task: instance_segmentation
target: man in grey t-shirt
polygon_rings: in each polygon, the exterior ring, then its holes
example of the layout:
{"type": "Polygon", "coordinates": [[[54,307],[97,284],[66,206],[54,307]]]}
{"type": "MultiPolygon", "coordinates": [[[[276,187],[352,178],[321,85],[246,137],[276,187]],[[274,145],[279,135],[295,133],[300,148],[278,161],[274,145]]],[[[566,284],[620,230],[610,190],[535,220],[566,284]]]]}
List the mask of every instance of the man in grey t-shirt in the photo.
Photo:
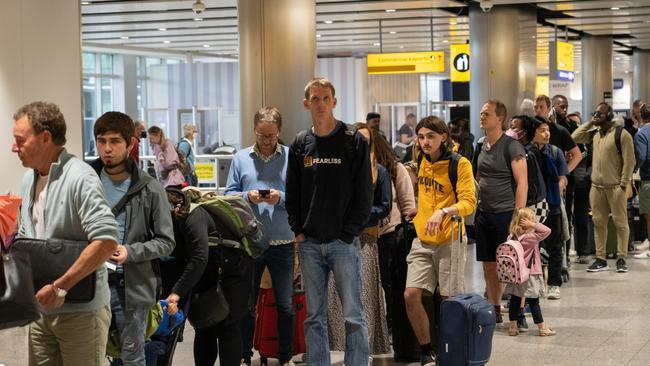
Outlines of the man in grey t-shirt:
{"type": "Polygon", "coordinates": [[[507,112],[505,105],[497,100],[488,100],[483,106],[480,113],[480,124],[486,135],[478,159],[477,179],[480,187],[478,208],[475,221],[476,239],[477,243],[476,250],[477,260],[483,262],[483,268],[489,302],[494,305],[497,316],[497,322],[503,322],[500,310],[501,286],[497,278],[496,263],[496,249],[498,245],[506,241],[510,222],[514,208],[525,207],[528,188],[527,177],[527,168],[524,148],[519,142],[505,135],[503,128],[507,112]],[[507,155],[505,149],[509,149],[507,155]],[[509,157],[510,161],[505,161],[509,157]]]}

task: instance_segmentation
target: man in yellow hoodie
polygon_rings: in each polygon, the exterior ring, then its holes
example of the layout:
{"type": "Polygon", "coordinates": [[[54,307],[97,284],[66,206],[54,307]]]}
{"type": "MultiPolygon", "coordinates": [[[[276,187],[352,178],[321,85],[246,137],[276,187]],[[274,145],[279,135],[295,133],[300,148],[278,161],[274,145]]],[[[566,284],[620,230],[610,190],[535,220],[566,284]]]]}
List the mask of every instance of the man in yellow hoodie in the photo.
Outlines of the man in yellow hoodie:
{"type": "MultiPolygon", "coordinates": [[[[475,211],[477,203],[471,163],[465,158],[458,156],[452,157],[452,146],[448,128],[444,121],[434,116],[430,116],[420,120],[415,129],[420,152],[418,172],[418,212],[414,219],[417,236],[406,259],[408,264],[406,287],[404,295],[409,319],[422,350],[421,365],[435,365],[435,357],[431,343],[429,329],[429,320],[421,301],[423,294],[431,296],[439,284],[441,296],[446,297],[455,289],[450,288],[450,276],[455,275],[463,276],[464,270],[462,265],[456,269],[458,273],[451,274],[451,262],[452,258],[451,243],[452,234],[451,217],[455,215],[466,216],[475,211]],[[449,166],[453,159],[457,159],[457,180],[454,188],[449,175],[449,166]]],[[[466,246],[461,244],[459,252],[459,262],[464,264],[466,246]]]]}

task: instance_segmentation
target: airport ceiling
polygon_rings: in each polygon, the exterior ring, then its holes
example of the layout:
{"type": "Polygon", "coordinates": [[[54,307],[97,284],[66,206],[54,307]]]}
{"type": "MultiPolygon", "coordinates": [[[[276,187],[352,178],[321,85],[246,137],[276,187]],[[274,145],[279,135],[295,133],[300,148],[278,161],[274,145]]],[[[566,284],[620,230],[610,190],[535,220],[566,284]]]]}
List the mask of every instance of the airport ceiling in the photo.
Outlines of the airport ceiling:
{"type": "MultiPolygon", "coordinates": [[[[199,56],[216,56],[236,58],[238,54],[237,0],[202,0],[206,8],[199,16],[191,10],[194,0],[82,0],[82,28],[84,47],[105,47],[135,51],[167,52],[180,54],[191,52],[199,56]]],[[[316,16],[317,50],[319,57],[338,56],[362,56],[368,53],[418,51],[434,49],[448,49],[449,44],[469,42],[469,28],[468,5],[477,5],[479,1],[429,0],[316,0],[316,16]]],[[[538,74],[548,69],[548,42],[556,37],[575,43],[576,65],[580,69],[580,38],[581,34],[612,35],[614,40],[614,72],[628,72],[631,68],[631,53],[634,48],[650,49],[650,0],[619,1],[590,0],[568,1],[544,0],[532,2],[523,0],[491,0],[495,6],[507,4],[537,9],[537,28],[536,33],[538,74]]]]}

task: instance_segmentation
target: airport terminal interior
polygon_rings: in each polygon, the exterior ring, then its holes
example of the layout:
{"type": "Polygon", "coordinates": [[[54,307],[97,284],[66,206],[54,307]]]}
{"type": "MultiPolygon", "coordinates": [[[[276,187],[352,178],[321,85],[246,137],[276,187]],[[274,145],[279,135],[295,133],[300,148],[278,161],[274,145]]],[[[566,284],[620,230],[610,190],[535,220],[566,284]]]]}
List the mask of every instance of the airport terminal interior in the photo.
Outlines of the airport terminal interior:
{"type": "MultiPolygon", "coordinates": [[[[411,113],[419,119],[433,114],[445,120],[468,118],[471,133],[477,138],[483,135],[479,125],[479,111],[485,99],[502,99],[510,117],[518,113],[522,101],[541,95],[566,95],[569,113],[577,112],[587,119],[600,101],[610,103],[616,116],[631,118],[634,100],[650,101],[650,0],[481,0],[1,0],[0,9],[0,109],[4,124],[1,134],[0,169],[6,177],[0,184],[1,194],[18,192],[24,170],[11,150],[11,116],[18,107],[35,100],[48,100],[60,104],[68,122],[68,151],[92,161],[97,155],[93,134],[94,121],[106,111],[121,111],[149,126],[159,126],[173,142],[181,139],[184,124],[193,123],[198,129],[194,143],[199,184],[205,190],[223,190],[233,152],[254,144],[253,113],[263,105],[276,105],[284,116],[281,141],[289,144],[297,132],[310,126],[309,114],[303,106],[303,86],[314,76],[326,76],[336,87],[335,117],[349,123],[365,121],[368,112],[380,113],[380,128],[392,146],[399,146],[399,129],[411,113]]],[[[557,337],[538,337],[532,332],[509,338],[507,327],[499,327],[494,335],[490,365],[650,365],[650,260],[635,259],[630,252],[628,273],[586,273],[587,264],[571,263],[560,300],[541,299],[545,319],[557,332],[557,337]]],[[[0,331],[0,366],[27,365],[27,328],[0,331]]],[[[481,294],[486,290],[480,263],[475,260],[473,243],[469,245],[465,277],[468,291],[481,294]]],[[[192,365],[193,330],[188,325],[184,341],[178,345],[172,365],[192,365]]],[[[154,158],[149,145],[143,142],[140,153],[144,170],[154,158]]],[[[373,365],[399,365],[388,355],[373,355],[373,365]]],[[[343,352],[333,352],[333,365],[343,365],[343,352]]],[[[631,222],[641,225],[643,218],[636,216],[631,222]]],[[[639,235],[631,240],[641,243],[645,239],[639,235]]],[[[256,354],[252,365],[261,364],[256,354]]]]}

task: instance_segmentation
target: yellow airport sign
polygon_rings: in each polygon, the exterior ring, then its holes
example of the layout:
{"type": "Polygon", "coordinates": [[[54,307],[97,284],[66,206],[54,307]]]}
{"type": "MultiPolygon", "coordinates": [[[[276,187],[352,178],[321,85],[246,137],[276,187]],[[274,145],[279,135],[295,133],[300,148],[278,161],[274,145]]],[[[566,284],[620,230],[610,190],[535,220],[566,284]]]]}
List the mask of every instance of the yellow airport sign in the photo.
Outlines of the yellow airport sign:
{"type": "Polygon", "coordinates": [[[550,91],[549,82],[549,76],[537,76],[536,78],[535,95],[549,95],[549,89],[550,91]]]}
{"type": "Polygon", "coordinates": [[[567,71],[571,72],[575,71],[574,68],[574,45],[568,42],[556,41],[557,70],[567,71]]]}
{"type": "Polygon", "coordinates": [[[201,180],[214,180],[215,178],[215,166],[214,162],[204,163],[197,163],[199,162],[195,163],[195,175],[196,173],[198,179],[201,180]]]}
{"type": "Polygon", "coordinates": [[[452,82],[470,82],[470,44],[452,44],[450,47],[450,78],[452,82]]]}
{"type": "Polygon", "coordinates": [[[390,53],[374,54],[368,54],[367,60],[368,66],[368,74],[386,74],[409,73],[441,73],[445,71],[444,55],[444,51],[426,51],[424,52],[390,53]]]}

